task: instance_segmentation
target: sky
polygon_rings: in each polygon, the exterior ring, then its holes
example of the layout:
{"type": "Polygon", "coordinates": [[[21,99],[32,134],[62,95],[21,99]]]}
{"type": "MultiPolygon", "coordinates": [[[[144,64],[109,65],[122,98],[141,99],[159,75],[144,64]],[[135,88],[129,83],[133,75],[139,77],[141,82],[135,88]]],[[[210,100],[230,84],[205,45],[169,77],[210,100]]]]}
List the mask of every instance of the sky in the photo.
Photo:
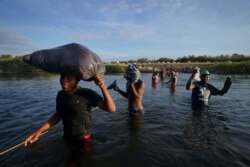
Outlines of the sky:
{"type": "Polygon", "coordinates": [[[190,55],[202,55],[217,56],[223,54],[239,54],[250,55],[250,0],[0,0],[0,55],[7,54],[18,56],[29,54],[37,50],[48,49],[71,43],[78,43],[84,45],[97,54],[105,61],[109,61],[136,60],[140,58],[147,58],[150,60],[154,60],[164,57],[175,59],[190,55]]]}

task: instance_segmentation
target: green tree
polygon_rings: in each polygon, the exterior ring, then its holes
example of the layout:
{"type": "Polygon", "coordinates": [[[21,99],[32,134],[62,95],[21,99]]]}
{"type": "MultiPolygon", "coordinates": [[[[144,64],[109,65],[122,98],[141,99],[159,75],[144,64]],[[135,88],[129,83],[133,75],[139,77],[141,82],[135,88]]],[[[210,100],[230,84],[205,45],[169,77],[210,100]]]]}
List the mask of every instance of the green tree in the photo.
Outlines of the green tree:
{"type": "Polygon", "coordinates": [[[137,63],[147,63],[148,61],[148,59],[146,58],[139,58],[138,60],[137,58],[137,63]]]}

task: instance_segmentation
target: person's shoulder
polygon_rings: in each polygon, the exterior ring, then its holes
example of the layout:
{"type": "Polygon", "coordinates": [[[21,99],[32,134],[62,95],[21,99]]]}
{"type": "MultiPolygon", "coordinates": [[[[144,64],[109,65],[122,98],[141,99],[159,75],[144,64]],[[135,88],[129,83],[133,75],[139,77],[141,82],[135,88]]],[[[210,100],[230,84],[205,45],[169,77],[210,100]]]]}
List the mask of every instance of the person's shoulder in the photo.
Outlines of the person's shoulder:
{"type": "Polygon", "coordinates": [[[61,90],[59,91],[58,91],[57,95],[61,95],[65,93],[63,92],[65,91],[61,90]]]}
{"type": "Polygon", "coordinates": [[[82,96],[86,96],[84,97],[88,96],[91,96],[96,97],[101,95],[97,92],[89,88],[80,88],[79,92],[80,90],[79,94],[82,96]]]}
{"type": "Polygon", "coordinates": [[[144,83],[140,78],[137,82],[137,84],[144,84],[144,83]]]}
{"type": "Polygon", "coordinates": [[[214,86],[212,84],[208,83],[206,84],[209,86],[214,86]]]}
{"type": "Polygon", "coordinates": [[[137,83],[140,87],[145,86],[145,83],[141,80],[139,79],[137,83]]]}
{"type": "Polygon", "coordinates": [[[207,87],[212,88],[212,89],[216,87],[211,84],[207,83],[207,87]]]}
{"type": "Polygon", "coordinates": [[[195,81],[192,83],[195,87],[199,87],[203,85],[202,84],[201,81],[195,81]]]}
{"type": "Polygon", "coordinates": [[[57,98],[62,98],[66,96],[66,95],[65,91],[61,90],[59,91],[58,92],[56,98],[59,99],[57,98]]]}
{"type": "Polygon", "coordinates": [[[79,92],[79,93],[83,94],[88,93],[93,93],[94,92],[95,94],[95,91],[89,88],[84,88],[80,87],[79,92]]]}
{"type": "Polygon", "coordinates": [[[59,90],[58,93],[59,95],[59,93],[63,93],[64,91],[63,90],[59,90]]]}

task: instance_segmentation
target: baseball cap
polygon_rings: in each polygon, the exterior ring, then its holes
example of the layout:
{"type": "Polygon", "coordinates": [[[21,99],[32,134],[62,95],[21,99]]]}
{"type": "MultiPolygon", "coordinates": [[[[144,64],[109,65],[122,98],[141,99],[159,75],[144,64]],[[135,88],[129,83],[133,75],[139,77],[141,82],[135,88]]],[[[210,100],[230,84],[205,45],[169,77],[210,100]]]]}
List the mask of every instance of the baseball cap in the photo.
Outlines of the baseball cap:
{"type": "Polygon", "coordinates": [[[210,72],[207,70],[202,70],[200,74],[203,75],[210,75],[210,72]]]}

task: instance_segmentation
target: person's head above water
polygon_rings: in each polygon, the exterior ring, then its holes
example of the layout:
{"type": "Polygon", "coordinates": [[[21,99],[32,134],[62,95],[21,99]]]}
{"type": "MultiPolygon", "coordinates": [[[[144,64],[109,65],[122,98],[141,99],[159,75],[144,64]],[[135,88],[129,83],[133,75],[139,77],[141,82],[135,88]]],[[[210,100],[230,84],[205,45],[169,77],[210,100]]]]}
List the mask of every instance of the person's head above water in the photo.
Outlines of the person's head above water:
{"type": "Polygon", "coordinates": [[[201,70],[200,74],[201,82],[205,84],[207,83],[209,79],[210,73],[208,70],[201,70]]]}
{"type": "Polygon", "coordinates": [[[63,90],[69,92],[74,92],[77,88],[78,83],[81,79],[81,75],[77,73],[61,73],[60,80],[61,85],[63,90]]]}
{"type": "Polygon", "coordinates": [[[176,71],[172,71],[171,74],[171,76],[175,77],[177,73],[176,71]]]}
{"type": "Polygon", "coordinates": [[[124,75],[124,79],[125,78],[129,81],[133,82],[137,82],[140,78],[141,74],[140,76],[140,71],[134,66],[136,65],[130,64],[129,64],[124,75]]]}

